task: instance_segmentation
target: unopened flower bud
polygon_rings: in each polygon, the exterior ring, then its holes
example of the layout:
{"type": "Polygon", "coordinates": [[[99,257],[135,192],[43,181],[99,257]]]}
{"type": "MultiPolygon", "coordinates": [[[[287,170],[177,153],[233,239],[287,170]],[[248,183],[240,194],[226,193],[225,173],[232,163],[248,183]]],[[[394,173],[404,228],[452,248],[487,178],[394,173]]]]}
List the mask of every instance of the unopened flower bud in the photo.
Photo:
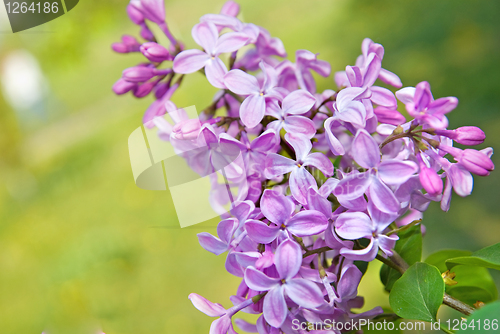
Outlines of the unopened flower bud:
{"type": "Polygon", "coordinates": [[[480,176],[488,176],[490,171],[494,171],[494,165],[490,158],[485,154],[479,151],[471,149],[465,149],[461,157],[458,161],[470,172],[476,174],[480,176]]]}
{"type": "Polygon", "coordinates": [[[115,94],[120,95],[124,94],[132,90],[134,90],[137,88],[137,84],[136,83],[127,81],[123,79],[119,79],[113,86],[112,88],[115,93],[115,94]]]}
{"type": "Polygon", "coordinates": [[[147,81],[157,74],[155,72],[155,68],[142,66],[137,66],[135,67],[129,68],[124,70],[123,73],[123,78],[128,81],[133,82],[143,82],[147,81]]]}
{"type": "Polygon", "coordinates": [[[146,40],[151,41],[155,41],[155,39],[154,35],[149,29],[145,23],[141,24],[141,29],[140,33],[141,37],[145,39],[146,40]]]}
{"type": "Polygon", "coordinates": [[[140,1],[136,0],[130,2],[126,9],[128,15],[130,19],[133,23],[138,25],[144,22],[144,16],[142,13],[142,7],[140,3],[140,1]]]}
{"type": "Polygon", "coordinates": [[[436,134],[448,137],[453,140],[460,144],[470,146],[477,145],[483,143],[485,138],[485,134],[480,128],[473,126],[466,126],[455,129],[457,130],[437,130],[436,134]]]}
{"type": "Polygon", "coordinates": [[[228,15],[229,16],[236,17],[238,14],[240,10],[240,8],[239,4],[231,0],[228,0],[223,6],[221,10],[220,14],[228,15]]]}
{"type": "Polygon", "coordinates": [[[153,81],[149,82],[146,82],[138,86],[138,87],[134,92],[134,96],[139,97],[137,98],[142,98],[148,95],[156,85],[157,81],[153,81]]]}
{"type": "Polygon", "coordinates": [[[143,11],[142,13],[146,19],[158,24],[165,22],[165,9],[164,0],[141,0],[140,2],[142,6],[143,11]]]}
{"type": "Polygon", "coordinates": [[[140,48],[140,50],[147,59],[153,62],[161,62],[169,60],[173,60],[168,50],[164,47],[154,42],[147,42],[149,43],[144,43],[140,48]]]}
{"type": "Polygon", "coordinates": [[[188,119],[190,120],[185,120],[178,123],[173,127],[173,134],[176,139],[183,140],[193,140],[197,138],[201,128],[201,122],[197,119],[188,119]]]}
{"type": "Polygon", "coordinates": [[[443,183],[436,171],[428,167],[424,163],[420,163],[420,168],[419,179],[423,187],[430,195],[435,196],[441,194],[443,190],[443,183]]]}

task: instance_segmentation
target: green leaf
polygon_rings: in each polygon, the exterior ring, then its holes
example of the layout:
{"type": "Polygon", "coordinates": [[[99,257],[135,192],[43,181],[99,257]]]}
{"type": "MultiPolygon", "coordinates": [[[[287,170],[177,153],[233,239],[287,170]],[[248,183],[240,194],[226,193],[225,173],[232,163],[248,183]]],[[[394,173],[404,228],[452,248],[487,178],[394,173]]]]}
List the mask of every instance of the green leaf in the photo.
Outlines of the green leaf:
{"type": "Polygon", "coordinates": [[[441,273],[446,271],[448,269],[446,265],[445,261],[452,258],[470,256],[472,252],[464,250],[447,249],[441,250],[431,254],[426,258],[424,262],[435,266],[439,269],[441,273]]]}
{"type": "Polygon", "coordinates": [[[361,272],[363,276],[366,272],[368,268],[368,262],[362,261],[354,261],[353,263],[361,272]]]}
{"type": "Polygon", "coordinates": [[[473,313],[467,320],[467,329],[458,331],[463,334],[492,333],[499,333],[500,311],[500,301],[492,303],[488,304],[482,307],[478,310],[473,313]],[[489,325],[489,330],[485,326],[487,322],[489,325]]]}
{"type": "Polygon", "coordinates": [[[466,265],[477,266],[499,270],[500,270],[500,243],[487,247],[473,253],[469,256],[464,256],[452,258],[447,260],[446,264],[449,270],[450,269],[457,265],[462,264],[466,265]]]}
{"type": "Polygon", "coordinates": [[[489,272],[486,268],[458,265],[451,270],[456,274],[455,280],[458,284],[451,286],[446,286],[446,292],[459,300],[472,306],[475,302],[480,301],[487,303],[496,300],[498,297],[498,292],[494,281],[489,272]]]}
{"type": "MultiPolygon", "coordinates": [[[[472,266],[458,265],[450,270],[456,274],[455,280],[458,284],[451,286],[446,286],[446,293],[472,306],[475,302],[480,301],[487,303],[497,299],[498,293],[495,283],[488,270],[489,269],[472,266]]],[[[471,255],[471,251],[457,250],[453,250],[449,249],[436,252],[428,256],[424,262],[436,266],[442,272],[447,271],[446,260],[451,258],[462,257],[466,257],[471,255]]]]}
{"type": "Polygon", "coordinates": [[[437,312],[443,301],[445,286],[444,282],[438,269],[435,267],[425,263],[417,262],[410,267],[402,276],[400,279],[395,282],[389,296],[390,305],[396,314],[404,318],[431,322],[436,320],[437,312]]]}
{"type": "MultiPolygon", "coordinates": [[[[422,244],[421,225],[415,225],[409,229],[399,233],[399,238],[394,249],[409,265],[411,265],[421,260],[422,244]]],[[[393,284],[402,276],[398,271],[391,268],[384,264],[381,268],[380,273],[380,278],[386,289],[388,291],[392,290],[393,284]]]]}

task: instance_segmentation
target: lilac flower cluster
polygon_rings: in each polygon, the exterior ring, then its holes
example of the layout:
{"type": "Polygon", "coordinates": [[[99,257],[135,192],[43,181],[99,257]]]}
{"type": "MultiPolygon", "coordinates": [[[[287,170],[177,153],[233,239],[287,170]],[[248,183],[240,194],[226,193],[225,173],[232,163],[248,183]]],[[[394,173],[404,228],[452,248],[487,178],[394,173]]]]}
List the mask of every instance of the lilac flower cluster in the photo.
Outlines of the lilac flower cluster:
{"type": "MultiPolygon", "coordinates": [[[[154,93],[156,100],[146,111],[143,122],[157,127],[161,138],[170,141],[195,171],[205,176],[221,169],[229,182],[232,202],[230,214],[223,214],[217,229],[218,238],[206,232],[198,235],[201,247],[217,255],[227,252],[226,270],[243,279],[235,295],[230,297],[233,307],[227,309],[194,293],[188,297],[197,309],[217,319],[212,323],[210,333],[235,333],[231,318],[240,311],[261,315],[255,325],[236,318],[235,323],[245,331],[262,333],[302,333],[291,326],[294,319],[316,323],[328,319],[343,323],[352,319],[374,317],[383,311],[378,307],[362,314],[350,311],[363,306],[363,299],[356,294],[362,275],[355,262],[390,256],[397,240],[398,227],[420,217],[432,201],[439,201],[443,210],[448,211],[453,189],[458,196],[467,196],[472,192],[473,174],[486,177],[493,168],[491,147],[482,150],[454,148],[453,143],[469,146],[481,144],[485,138],[483,130],[470,126],[449,130],[447,114],[457,107],[458,100],[454,97],[434,98],[427,82],[404,88],[398,76],[382,67],[384,48],[368,38],[363,41],[356,63],[335,74],[334,80],[338,89],[318,92],[312,71],[323,77],[330,77],[330,64],[310,51],[297,50],[294,62],[284,59],[286,53],[282,42],[263,28],[237,19],[240,6],[229,0],[218,14],[204,15],[192,30],[192,38],[201,48],[187,50],[170,32],[166,23],[163,0],[132,0],[126,8],[131,20],[140,27],[144,44],[128,35],[112,47],[119,53],[141,52],[146,62],[125,70],[113,89],[118,94],[131,92],[138,98],[154,93]],[[220,90],[198,119],[191,119],[170,100],[181,84],[183,76],[195,72],[206,77],[208,83],[220,90]],[[148,24],[157,24],[171,42],[167,47],[157,44],[148,24]],[[399,89],[394,93],[390,89],[375,85],[379,82],[399,89]],[[167,113],[175,120],[173,125],[160,116],[167,113]],[[407,119],[398,109],[398,100],[406,109],[407,119]],[[208,145],[210,150],[195,150],[208,145]]],[[[212,205],[224,212],[226,185],[213,178],[212,205]]]]}

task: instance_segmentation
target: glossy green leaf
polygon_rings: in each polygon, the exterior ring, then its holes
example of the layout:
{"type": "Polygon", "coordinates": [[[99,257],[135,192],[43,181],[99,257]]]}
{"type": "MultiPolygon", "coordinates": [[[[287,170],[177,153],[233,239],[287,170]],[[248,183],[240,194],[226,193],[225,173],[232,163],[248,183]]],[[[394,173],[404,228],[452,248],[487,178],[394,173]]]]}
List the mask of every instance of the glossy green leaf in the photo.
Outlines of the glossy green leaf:
{"type": "Polygon", "coordinates": [[[496,302],[488,304],[473,313],[467,320],[467,329],[459,330],[459,333],[467,334],[488,333],[500,333],[500,301],[496,301],[496,302]]]}
{"type": "Polygon", "coordinates": [[[446,271],[448,269],[446,265],[446,260],[453,258],[460,257],[470,256],[472,252],[464,250],[444,249],[431,254],[426,258],[424,262],[435,266],[439,269],[441,273],[446,271]]]}
{"type": "Polygon", "coordinates": [[[447,260],[446,263],[447,267],[450,269],[459,264],[474,266],[477,266],[499,270],[500,270],[500,243],[487,247],[473,253],[469,256],[464,256],[452,258],[447,260]]]}
{"type": "MultiPolygon", "coordinates": [[[[416,225],[407,230],[403,231],[399,233],[399,239],[396,243],[395,250],[409,265],[411,265],[421,260],[422,246],[421,225],[416,225]]],[[[389,292],[392,288],[394,283],[401,277],[400,273],[384,264],[381,268],[380,273],[380,278],[386,289],[389,292]]]]}
{"type": "MultiPolygon", "coordinates": [[[[489,269],[473,266],[457,265],[450,270],[456,274],[455,280],[458,284],[451,286],[446,286],[446,293],[472,306],[475,302],[480,301],[487,303],[497,299],[498,293],[495,283],[488,270],[489,269]]],[[[457,250],[442,250],[429,255],[424,262],[435,266],[439,269],[441,273],[447,271],[446,261],[451,258],[466,257],[471,255],[471,251],[457,250]]]]}
{"type": "Polygon", "coordinates": [[[438,268],[422,262],[417,262],[410,267],[394,284],[389,296],[390,305],[396,314],[407,319],[429,321],[427,322],[436,321],[437,312],[443,300],[445,285],[438,268]]]}
{"type": "Polygon", "coordinates": [[[456,274],[455,280],[458,284],[451,286],[446,286],[446,292],[452,296],[472,306],[475,302],[480,301],[487,303],[496,300],[498,297],[498,292],[494,281],[487,268],[459,265],[454,267],[450,270],[456,274]]]}

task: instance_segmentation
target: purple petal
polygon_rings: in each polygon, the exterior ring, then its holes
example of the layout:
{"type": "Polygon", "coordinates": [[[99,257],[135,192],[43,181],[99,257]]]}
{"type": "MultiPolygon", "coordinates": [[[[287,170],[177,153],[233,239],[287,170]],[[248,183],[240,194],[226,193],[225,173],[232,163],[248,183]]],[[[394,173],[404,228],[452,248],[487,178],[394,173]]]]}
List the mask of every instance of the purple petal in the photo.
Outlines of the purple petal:
{"type": "Polygon", "coordinates": [[[244,225],[249,237],[254,241],[258,243],[268,244],[269,243],[276,239],[280,232],[280,227],[274,226],[269,226],[261,221],[253,220],[247,220],[244,225]]]}
{"type": "Polygon", "coordinates": [[[381,66],[381,59],[374,53],[370,53],[367,58],[366,61],[367,65],[366,66],[366,71],[364,75],[364,82],[363,86],[366,87],[371,87],[378,77],[380,72],[381,66]]]}
{"type": "Polygon", "coordinates": [[[314,283],[305,279],[301,278],[291,279],[292,280],[287,281],[284,287],[286,293],[289,298],[300,306],[307,308],[315,308],[320,306],[326,302],[321,291],[318,286],[314,283]]]}
{"type": "Polygon", "coordinates": [[[458,195],[462,197],[470,195],[472,191],[473,185],[473,178],[470,172],[468,171],[462,166],[458,164],[453,164],[451,168],[447,171],[452,182],[453,188],[458,195]]]}
{"type": "Polygon", "coordinates": [[[345,72],[352,87],[361,87],[363,83],[363,78],[360,70],[359,67],[355,66],[346,66],[346,70],[345,72]]]}
{"type": "Polygon", "coordinates": [[[229,316],[224,316],[220,318],[213,321],[210,327],[210,329],[209,334],[224,334],[228,333],[228,332],[232,326],[231,319],[229,316]]]}
{"type": "Polygon", "coordinates": [[[330,75],[331,71],[331,66],[329,62],[322,60],[317,60],[317,59],[312,61],[308,63],[309,68],[316,72],[320,75],[324,77],[328,77],[330,75]]]}
{"type": "Polygon", "coordinates": [[[371,168],[375,167],[379,164],[380,160],[380,153],[378,145],[370,134],[365,130],[363,129],[358,131],[352,143],[351,154],[356,162],[362,167],[367,168],[371,168]]]}
{"type": "Polygon", "coordinates": [[[243,319],[239,318],[235,319],[234,320],[235,324],[243,331],[249,333],[256,333],[258,332],[257,327],[255,324],[252,324],[248,322],[243,319]]]}
{"type": "Polygon", "coordinates": [[[262,120],[264,116],[265,112],[265,99],[262,95],[252,94],[246,98],[243,102],[240,107],[240,114],[241,120],[246,127],[252,128],[258,125],[262,120]]]}
{"type": "Polygon", "coordinates": [[[282,108],[285,113],[290,114],[302,114],[308,111],[313,107],[316,102],[316,100],[312,94],[305,90],[297,90],[286,96],[282,103],[282,108]]]}
{"type": "Polygon", "coordinates": [[[381,232],[389,225],[398,218],[398,214],[396,213],[388,213],[381,211],[375,206],[373,201],[370,200],[367,207],[369,215],[376,226],[377,227],[377,231],[381,232]]]}
{"type": "MultiPolygon", "coordinates": [[[[315,210],[321,212],[328,219],[332,214],[332,206],[330,202],[326,198],[331,192],[331,191],[326,194],[322,195],[312,187],[308,189],[307,197],[308,209],[315,210]]],[[[325,189],[323,184],[322,189],[325,189]]],[[[321,188],[320,191],[321,193],[321,188]]]]}
{"type": "Polygon", "coordinates": [[[285,135],[285,139],[293,148],[295,152],[296,156],[296,161],[303,162],[309,153],[312,148],[311,140],[305,136],[301,134],[287,133],[285,135]]]}
{"type": "Polygon", "coordinates": [[[337,106],[339,110],[343,110],[346,106],[354,100],[357,99],[369,98],[372,92],[365,87],[350,87],[341,90],[337,95],[336,102],[337,106]]]}
{"type": "Polygon", "coordinates": [[[244,270],[237,260],[236,253],[237,252],[230,252],[226,258],[225,265],[225,267],[226,271],[233,275],[237,277],[243,277],[244,275],[244,270]]]}
{"type": "Polygon", "coordinates": [[[197,234],[199,241],[200,245],[206,250],[215,254],[215,255],[219,255],[223,253],[228,250],[229,246],[228,244],[215,237],[209,233],[207,232],[202,232],[198,234],[197,234]]]}
{"type": "Polygon", "coordinates": [[[319,193],[321,196],[326,198],[327,196],[331,194],[340,181],[341,180],[339,180],[335,178],[328,178],[319,189],[319,193]]]}
{"type": "Polygon", "coordinates": [[[308,138],[312,138],[316,134],[316,130],[314,122],[310,119],[302,116],[289,116],[285,118],[283,125],[286,132],[291,133],[296,133],[304,135],[308,138]]]}
{"type": "Polygon", "coordinates": [[[357,127],[364,128],[366,124],[366,118],[367,112],[364,104],[358,101],[353,101],[343,107],[345,108],[341,110],[335,115],[340,119],[345,122],[351,123],[357,127]]]}
{"type": "Polygon", "coordinates": [[[364,196],[360,196],[360,197],[351,200],[347,200],[343,197],[339,197],[337,198],[340,204],[345,208],[350,210],[359,211],[365,211],[367,207],[367,202],[364,196]]]}
{"type": "Polygon", "coordinates": [[[226,311],[223,306],[217,303],[213,303],[205,298],[195,293],[191,293],[188,297],[188,298],[198,310],[204,313],[209,316],[214,317],[220,316],[225,314],[227,312],[226,311]]]}
{"type": "Polygon", "coordinates": [[[229,219],[222,220],[218,225],[217,230],[218,235],[222,242],[229,244],[231,241],[234,232],[238,226],[238,222],[237,220],[233,218],[229,218],[229,219]]]}
{"type": "Polygon", "coordinates": [[[260,135],[260,136],[253,140],[251,144],[251,148],[252,150],[262,152],[267,154],[270,150],[274,148],[278,142],[276,134],[276,132],[272,130],[266,130],[265,132],[260,135]]]}
{"type": "Polygon", "coordinates": [[[266,321],[272,326],[276,328],[280,328],[283,324],[285,322],[288,311],[284,296],[284,291],[283,286],[278,286],[268,292],[264,299],[263,306],[263,314],[266,321]]]}
{"type": "Polygon", "coordinates": [[[400,238],[396,235],[387,236],[385,235],[379,235],[378,238],[379,243],[379,247],[383,252],[389,256],[393,256],[393,252],[391,250],[395,247],[396,241],[400,238]]]}
{"type": "Polygon", "coordinates": [[[350,260],[370,262],[371,261],[375,258],[378,251],[378,242],[376,245],[374,239],[371,239],[371,241],[369,245],[364,249],[358,250],[353,250],[345,248],[340,249],[340,254],[350,260]]]}
{"type": "Polygon", "coordinates": [[[278,154],[270,153],[267,157],[265,163],[265,176],[268,178],[272,178],[288,173],[297,168],[295,161],[278,154]]]}
{"type": "Polygon", "coordinates": [[[248,95],[260,92],[260,88],[257,79],[253,76],[242,71],[238,69],[229,71],[224,78],[224,82],[227,88],[233,92],[237,94],[244,95],[248,95]]]}
{"type": "Polygon", "coordinates": [[[207,124],[204,124],[198,136],[197,141],[198,145],[201,146],[209,146],[212,144],[217,144],[218,142],[217,136],[211,126],[207,124]]]}
{"type": "Polygon", "coordinates": [[[346,300],[354,299],[357,295],[357,289],[360,281],[362,277],[361,271],[353,264],[348,265],[343,267],[339,281],[337,287],[337,291],[341,299],[346,300]]]}
{"type": "Polygon", "coordinates": [[[272,66],[268,64],[263,61],[261,61],[259,65],[259,66],[264,74],[264,81],[262,87],[265,92],[267,92],[277,85],[277,72],[272,66]]]}
{"type": "Polygon", "coordinates": [[[294,207],[289,199],[276,191],[270,189],[266,189],[261,197],[260,206],[262,213],[267,219],[276,224],[280,226],[286,222],[289,218],[294,210],[294,207]]]}
{"type": "Polygon", "coordinates": [[[370,88],[372,93],[370,100],[375,104],[381,106],[392,108],[396,108],[397,106],[397,101],[393,93],[389,90],[385,88],[374,86],[370,88]]]}
{"type": "Polygon", "coordinates": [[[405,123],[406,120],[404,116],[398,111],[390,108],[382,107],[378,107],[374,109],[374,113],[380,123],[382,123],[394,125],[399,125],[405,123]]]}
{"type": "Polygon", "coordinates": [[[255,210],[255,206],[253,202],[249,200],[247,200],[237,204],[230,212],[239,222],[243,222],[247,220],[248,216],[255,210]]]}
{"type": "Polygon", "coordinates": [[[372,177],[372,181],[369,190],[370,198],[378,209],[384,212],[389,213],[397,212],[400,208],[400,204],[396,198],[391,190],[376,177],[372,177]]]}
{"type": "Polygon", "coordinates": [[[221,59],[217,57],[212,58],[208,60],[205,66],[205,71],[207,79],[211,85],[217,88],[223,89],[227,88],[224,83],[224,76],[228,73],[226,66],[221,59]]]}
{"type": "Polygon", "coordinates": [[[440,98],[430,103],[428,107],[427,113],[433,114],[436,113],[445,114],[450,112],[455,109],[458,104],[458,99],[455,97],[443,97],[445,98],[440,98]]]}
{"type": "Polygon", "coordinates": [[[332,116],[325,121],[324,126],[326,131],[328,144],[331,151],[334,155],[343,155],[345,154],[345,150],[343,146],[340,142],[331,131],[331,123],[335,121],[335,120],[332,116]]]}
{"type": "Polygon", "coordinates": [[[407,105],[405,104],[413,103],[413,101],[416,89],[415,87],[406,87],[399,90],[395,93],[396,96],[403,104],[407,105]]]}
{"type": "Polygon", "coordinates": [[[358,173],[349,175],[343,178],[334,189],[333,194],[338,197],[341,197],[347,200],[352,200],[356,199],[360,197],[364,194],[371,182],[371,178],[368,172],[364,173],[358,173]]]}
{"type": "Polygon", "coordinates": [[[319,152],[315,152],[308,155],[304,161],[303,160],[303,165],[306,166],[312,166],[320,170],[324,175],[328,177],[333,175],[334,168],[333,164],[323,153],[319,152]]]}
{"type": "Polygon", "coordinates": [[[216,27],[213,23],[209,22],[204,22],[197,24],[193,27],[192,32],[192,36],[196,43],[202,47],[208,53],[213,55],[217,41],[218,37],[218,32],[216,27]]]}
{"type": "Polygon", "coordinates": [[[204,52],[199,50],[194,49],[192,50],[187,50],[180,53],[176,56],[173,62],[173,68],[176,73],[189,74],[197,71],[204,67],[210,58],[210,56],[204,52]]]}
{"type": "Polygon", "coordinates": [[[289,184],[290,190],[293,196],[299,203],[303,204],[307,204],[307,193],[308,189],[312,186],[317,188],[316,180],[314,178],[304,167],[300,167],[293,170],[290,176],[289,184]]]}
{"type": "Polygon", "coordinates": [[[372,220],[365,213],[359,212],[346,212],[339,215],[335,222],[335,227],[337,234],[343,238],[354,240],[365,237],[371,237],[372,233],[375,229],[372,220]]]}
{"type": "Polygon", "coordinates": [[[402,83],[399,77],[395,74],[387,70],[382,68],[380,71],[379,76],[378,78],[383,82],[392,86],[396,88],[401,88],[403,84],[402,83]]]}
{"type": "Polygon", "coordinates": [[[432,94],[430,90],[430,86],[428,82],[424,81],[417,84],[413,101],[414,102],[416,111],[419,112],[424,109],[430,104],[433,99],[432,94]]]}
{"type": "Polygon", "coordinates": [[[287,239],[281,243],[276,250],[275,257],[275,265],[281,279],[288,280],[295,276],[298,272],[301,266],[302,262],[302,252],[301,248],[298,243],[295,242],[290,239],[287,239]]]}
{"type": "Polygon", "coordinates": [[[248,267],[245,271],[245,283],[252,289],[256,291],[267,291],[272,289],[280,284],[280,279],[276,278],[272,278],[259,271],[253,267],[248,267]]]}
{"type": "Polygon", "coordinates": [[[389,185],[399,185],[405,182],[414,174],[419,170],[417,164],[411,161],[389,160],[381,162],[378,168],[378,175],[383,182],[389,185]]]}
{"type": "Polygon", "coordinates": [[[309,210],[305,211],[302,211],[293,216],[287,223],[287,230],[293,234],[300,237],[315,235],[325,231],[328,225],[328,221],[324,214],[318,211],[314,210],[309,210]]]}
{"type": "Polygon", "coordinates": [[[218,40],[215,50],[216,54],[224,53],[233,52],[239,49],[245,45],[249,39],[248,35],[244,33],[231,32],[223,34],[218,40]]]}

